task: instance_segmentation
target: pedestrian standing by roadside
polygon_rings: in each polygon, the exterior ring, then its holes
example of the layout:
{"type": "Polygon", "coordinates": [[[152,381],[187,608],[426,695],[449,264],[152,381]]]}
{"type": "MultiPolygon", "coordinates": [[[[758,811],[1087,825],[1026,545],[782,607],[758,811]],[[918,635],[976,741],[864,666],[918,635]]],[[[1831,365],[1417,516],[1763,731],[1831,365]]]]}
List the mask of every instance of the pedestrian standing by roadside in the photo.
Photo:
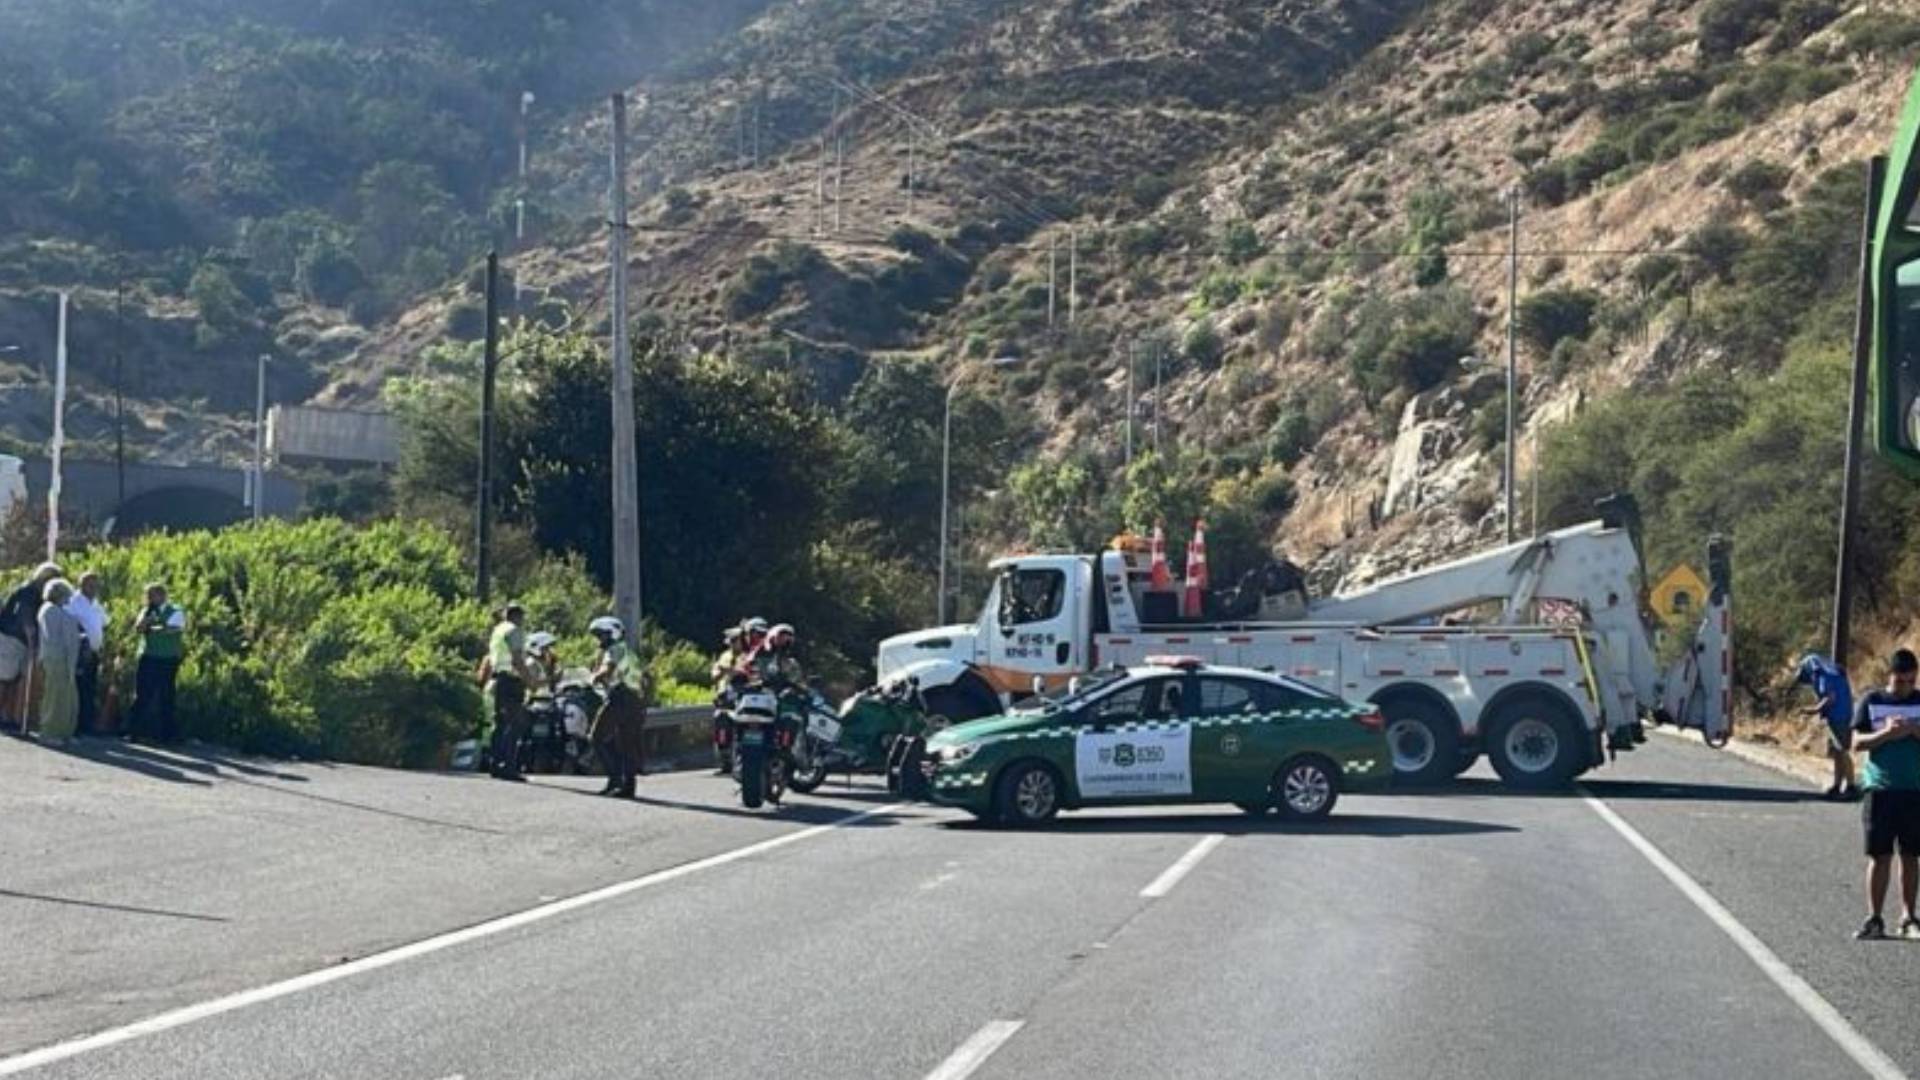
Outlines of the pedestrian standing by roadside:
{"type": "Polygon", "coordinates": [[[111,616],[99,601],[102,586],[99,575],[91,571],[81,574],[76,591],[66,605],[69,612],[78,622],[82,631],[81,648],[76,674],[76,685],[78,697],[78,733],[84,735],[97,734],[99,705],[99,676],[104,655],[105,632],[111,616]]]}
{"type": "Polygon", "coordinates": [[[178,739],[175,702],[178,673],[184,656],[185,611],[169,601],[167,590],[161,583],[151,583],[145,589],[146,605],[136,625],[141,641],[136,673],[136,694],[132,718],[133,733],[166,745],[178,739]]]}
{"type": "Polygon", "coordinates": [[[494,729],[491,746],[491,775],[498,779],[517,782],[522,781],[519,766],[519,749],[525,721],[524,708],[528,686],[531,681],[527,655],[527,634],[522,626],[525,616],[523,606],[510,602],[490,634],[488,650],[480,671],[494,710],[494,729]]]}
{"type": "Polygon", "coordinates": [[[75,678],[83,634],[79,623],[65,607],[75,591],[67,580],[56,577],[47,583],[43,592],[43,602],[37,615],[39,665],[43,680],[40,705],[40,739],[52,745],[65,745],[75,732],[78,704],[75,678]]]}
{"type": "Polygon", "coordinates": [[[26,582],[14,588],[0,607],[0,720],[26,734],[31,707],[31,687],[35,663],[35,646],[38,632],[37,619],[46,584],[61,575],[60,567],[50,562],[41,564],[26,582]]]}
{"type": "Polygon", "coordinates": [[[622,622],[613,616],[602,616],[591,621],[589,629],[602,648],[591,680],[604,691],[605,701],[593,720],[590,736],[608,778],[606,785],[599,794],[628,799],[635,797],[637,776],[645,769],[642,741],[647,688],[645,671],[626,637],[622,622]]]}
{"type": "Polygon", "coordinates": [[[1827,732],[1827,751],[1833,769],[1833,782],[1823,795],[1831,801],[1858,798],[1858,789],[1853,767],[1852,744],[1853,704],[1849,681],[1844,671],[1835,662],[1815,653],[1808,653],[1800,660],[1795,683],[1810,686],[1816,702],[1801,712],[1804,717],[1824,719],[1827,732]]]}
{"type": "Polygon", "coordinates": [[[1920,940],[1920,915],[1916,908],[1916,893],[1920,891],[1920,690],[1916,690],[1916,677],[1920,675],[1920,661],[1910,649],[1901,648],[1892,655],[1886,688],[1873,690],[1861,698],[1856,713],[1854,746],[1867,752],[1867,760],[1860,779],[1865,793],[1863,815],[1868,866],[1866,885],[1869,915],[1855,936],[1860,939],[1885,938],[1883,911],[1895,853],[1899,855],[1903,913],[1899,935],[1920,940]]]}

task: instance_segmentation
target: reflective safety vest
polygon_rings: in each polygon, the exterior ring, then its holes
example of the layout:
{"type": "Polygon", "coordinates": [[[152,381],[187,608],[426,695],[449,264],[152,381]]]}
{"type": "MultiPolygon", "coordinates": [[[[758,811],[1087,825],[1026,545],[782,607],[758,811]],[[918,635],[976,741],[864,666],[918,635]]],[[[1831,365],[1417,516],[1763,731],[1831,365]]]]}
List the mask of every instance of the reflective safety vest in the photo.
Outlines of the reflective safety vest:
{"type": "Polygon", "coordinates": [[[610,663],[613,668],[614,681],[638,693],[644,689],[644,669],[633,649],[624,642],[615,642],[606,647],[603,653],[603,663],[610,663]]]}

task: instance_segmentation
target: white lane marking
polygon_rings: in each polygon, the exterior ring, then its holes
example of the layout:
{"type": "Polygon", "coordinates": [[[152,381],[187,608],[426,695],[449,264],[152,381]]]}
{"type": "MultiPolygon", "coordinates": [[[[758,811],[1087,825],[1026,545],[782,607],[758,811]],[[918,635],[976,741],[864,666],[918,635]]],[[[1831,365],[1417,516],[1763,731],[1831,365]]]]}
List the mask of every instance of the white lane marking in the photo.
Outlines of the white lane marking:
{"type": "Polygon", "coordinates": [[[1199,841],[1177,861],[1139,893],[1142,898],[1156,899],[1166,896],[1190,871],[1216,847],[1225,840],[1225,834],[1210,834],[1199,841]]]}
{"type": "Polygon", "coordinates": [[[925,1078],[925,1080],[962,1080],[972,1074],[996,1051],[1024,1026],[1025,1020],[997,1020],[988,1023],[976,1032],[925,1078]]]}
{"type": "Polygon", "coordinates": [[[0,1060],[0,1076],[8,1076],[315,988],[502,933],[750,857],[907,807],[908,803],[894,803],[607,886],[290,979],[152,1016],[130,1024],[0,1060]]]}
{"type": "Polygon", "coordinates": [[[1879,1080],[1907,1080],[1907,1074],[1883,1052],[1852,1026],[1823,996],[1794,971],[1699,884],[1604,802],[1582,787],[1582,797],[1598,815],[1637,850],[1688,899],[1736,943],[1741,950],[1869,1076],[1879,1080]]]}

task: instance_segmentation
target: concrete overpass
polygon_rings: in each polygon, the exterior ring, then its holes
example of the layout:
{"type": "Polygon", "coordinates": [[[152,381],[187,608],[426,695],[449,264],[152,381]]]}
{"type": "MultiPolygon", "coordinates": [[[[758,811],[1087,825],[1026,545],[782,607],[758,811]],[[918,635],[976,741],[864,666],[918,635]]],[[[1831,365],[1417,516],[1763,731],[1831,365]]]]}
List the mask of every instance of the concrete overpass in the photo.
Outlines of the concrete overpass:
{"type": "MultiPolygon", "coordinates": [[[[249,518],[252,512],[244,503],[246,472],[237,468],[129,463],[125,467],[123,500],[120,473],[113,462],[67,460],[63,462],[62,508],[83,515],[94,526],[104,527],[111,521],[113,536],[127,536],[160,529],[175,531],[226,526],[249,518]]],[[[299,510],[304,498],[304,485],[282,474],[269,471],[264,478],[265,512],[274,517],[291,517],[299,510]]],[[[31,507],[44,514],[51,465],[45,460],[27,460],[24,470],[31,507]]]]}

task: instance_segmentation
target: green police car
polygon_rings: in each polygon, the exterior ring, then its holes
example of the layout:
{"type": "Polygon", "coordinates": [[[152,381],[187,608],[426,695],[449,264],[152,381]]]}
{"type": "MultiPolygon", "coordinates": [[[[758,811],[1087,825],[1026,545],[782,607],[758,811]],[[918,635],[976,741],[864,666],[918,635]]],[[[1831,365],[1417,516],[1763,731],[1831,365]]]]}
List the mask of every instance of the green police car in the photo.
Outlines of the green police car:
{"type": "Polygon", "coordinates": [[[1254,815],[1276,810],[1285,817],[1308,822],[1326,818],[1343,789],[1384,785],[1392,776],[1392,758],[1381,715],[1374,707],[1355,705],[1289,678],[1246,668],[1212,666],[1191,658],[1151,658],[1147,664],[1126,669],[1106,669],[1082,679],[1062,695],[1034,699],[1006,714],[949,727],[928,740],[922,765],[931,799],[988,820],[1014,824],[1042,823],[1062,809],[1103,806],[1231,803],[1254,815]]]}

